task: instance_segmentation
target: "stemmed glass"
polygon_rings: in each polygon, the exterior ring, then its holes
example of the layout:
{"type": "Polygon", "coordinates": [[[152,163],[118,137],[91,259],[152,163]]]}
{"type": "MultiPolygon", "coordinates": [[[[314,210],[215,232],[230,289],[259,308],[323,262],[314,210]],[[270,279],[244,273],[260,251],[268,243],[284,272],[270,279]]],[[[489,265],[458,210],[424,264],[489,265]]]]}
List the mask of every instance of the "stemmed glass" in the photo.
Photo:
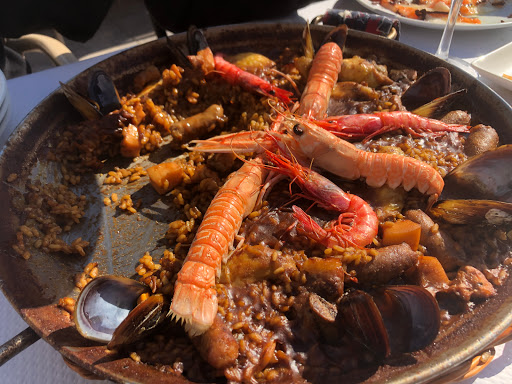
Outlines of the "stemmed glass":
{"type": "Polygon", "coordinates": [[[435,54],[438,57],[462,69],[472,75],[477,77],[477,72],[473,70],[469,64],[462,59],[451,56],[449,56],[449,52],[455,26],[459,13],[463,0],[452,0],[446,24],[437,50],[435,54]]]}

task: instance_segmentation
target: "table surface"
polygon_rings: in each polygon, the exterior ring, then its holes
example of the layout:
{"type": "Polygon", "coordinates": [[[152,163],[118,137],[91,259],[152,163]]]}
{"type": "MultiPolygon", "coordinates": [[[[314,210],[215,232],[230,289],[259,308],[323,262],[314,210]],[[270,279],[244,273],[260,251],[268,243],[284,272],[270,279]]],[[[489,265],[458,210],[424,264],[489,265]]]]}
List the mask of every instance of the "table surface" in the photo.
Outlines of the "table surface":
{"type": "MultiPolygon", "coordinates": [[[[108,57],[109,55],[99,57],[80,62],[9,80],[7,84],[10,99],[9,120],[6,131],[0,136],[0,149],[5,142],[8,136],[29,112],[49,94],[59,86],[59,81],[65,82],[88,67],[108,57]]],[[[89,383],[90,381],[81,377],[66,366],[59,353],[43,340],[40,340],[0,367],[0,383],[89,383]]],[[[512,28],[475,31],[455,31],[450,54],[470,62],[512,41],[512,28]]],[[[496,356],[489,366],[478,375],[461,383],[467,384],[472,383],[503,384],[512,382],[512,343],[497,347],[496,356]]],[[[434,30],[402,24],[401,42],[434,54],[442,34],[442,30],[434,30]]],[[[0,344],[4,343],[28,326],[10,304],[0,291],[0,344]]],[[[366,12],[367,11],[354,0],[339,1],[327,0],[314,3],[301,9],[285,20],[290,21],[312,20],[315,16],[322,14],[329,8],[346,9],[366,12]]],[[[485,79],[481,79],[509,103],[512,104],[512,91],[504,88],[485,79]]],[[[107,383],[110,381],[94,381],[98,383],[107,383]]]]}

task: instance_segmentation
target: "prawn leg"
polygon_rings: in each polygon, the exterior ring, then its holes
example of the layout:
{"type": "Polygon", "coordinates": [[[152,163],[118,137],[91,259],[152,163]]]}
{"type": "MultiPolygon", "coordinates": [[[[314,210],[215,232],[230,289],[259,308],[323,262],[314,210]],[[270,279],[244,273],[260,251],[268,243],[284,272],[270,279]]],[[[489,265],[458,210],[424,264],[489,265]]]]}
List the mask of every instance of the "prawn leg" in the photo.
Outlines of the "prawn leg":
{"type": "Polygon", "coordinates": [[[200,225],[181,269],[178,274],[170,311],[173,318],[184,323],[186,331],[192,336],[204,333],[212,324],[215,318],[218,306],[215,288],[216,278],[220,276],[222,262],[226,262],[235,237],[244,218],[253,210],[258,198],[260,187],[264,182],[267,172],[261,160],[257,158],[251,162],[245,163],[239,170],[232,174],[228,180],[213,199],[200,225]]]}

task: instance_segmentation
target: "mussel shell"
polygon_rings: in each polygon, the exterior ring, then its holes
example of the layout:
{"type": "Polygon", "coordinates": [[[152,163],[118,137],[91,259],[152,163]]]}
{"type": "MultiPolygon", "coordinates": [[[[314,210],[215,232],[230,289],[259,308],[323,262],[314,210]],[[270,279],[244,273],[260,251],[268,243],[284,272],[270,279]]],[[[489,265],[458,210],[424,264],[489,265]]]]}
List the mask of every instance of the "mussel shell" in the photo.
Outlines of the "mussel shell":
{"type": "Polygon", "coordinates": [[[503,225],[512,223],[512,203],[490,200],[460,199],[458,200],[446,200],[437,202],[429,211],[429,214],[434,217],[445,221],[452,224],[473,224],[486,223],[492,225],[503,225]]]}
{"type": "Polygon", "coordinates": [[[208,48],[208,43],[205,36],[203,32],[195,26],[191,25],[188,29],[187,34],[187,43],[189,54],[194,55],[204,49],[208,48]]]}
{"type": "Polygon", "coordinates": [[[427,72],[413,83],[403,94],[401,98],[402,104],[410,111],[411,111],[435,99],[448,94],[451,89],[451,75],[448,69],[441,67],[437,67],[427,72]]]}
{"type": "Polygon", "coordinates": [[[439,97],[413,110],[412,113],[425,117],[434,118],[438,118],[442,116],[446,112],[448,112],[448,108],[454,100],[467,93],[467,89],[460,89],[460,90],[446,94],[446,95],[439,97]]]}
{"type": "Polygon", "coordinates": [[[344,296],[338,307],[337,323],[346,331],[353,336],[355,340],[364,345],[378,357],[382,358],[387,357],[390,353],[390,347],[388,335],[385,327],[383,319],[378,308],[371,295],[361,290],[355,290],[344,296]]]}
{"type": "Polygon", "coordinates": [[[445,186],[441,198],[444,199],[464,199],[497,200],[512,203],[512,165],[512,144],[508,144],[475,156],[471,158],[453,170],[444,178],[445,182],[445,186]]]}
{"type": "Polygon", "coordinates": [[[159,294],[151,296],[136,306],[120,324],[113,333],[112,338],[108,344],[108,349],[115,349],[122,346],[131,344],[139,340],[157,327],[166,317],[169,312],[169,302],[163,295],[159,294]]]}
{"type": "Polygon", "coordinates": [[[91,76],[88,87],[88,94],[90,99],[97,103],[98,106],[102,115],[106,115],[111,112],[120,108],[121,108],[120,98],[112,78],[102,70],[96,70],[91,76]]]}
{"type": "Polygon", "coordinates": [[[422,287],[410,285],[402,285],[400,286],[389,286],[378,290],[373,296],[376,305],[379,310],[386,328],[390,344],[392,354],[418,351],[432,343],[437,336],[440,328],[440,313],[437,301],[432,294],[422,287]]]}
{"type": "Polygon", "coordinates": [[[94,120],[99,119],[103,116],[101,115],[99,106],[94,102],[81,95],[69,86],[61,82],[61,88],[64,94],[68,100],[79,113],[87,120],[94,120]]]}
{"type": "Polygon", "coordinates": [[[167,36],[166,38],[167,44],[168,49],[169,49],[175,63],[183,68],[192,68],[192,65],[186,54],[183,51],[182,47],[177,45],[176,43],[167,36]]]}
{"type": "Polygon", "coordinates": [[[145,292],[150,292],[148,287],[132,279],[115,276],[108,275],[97,278],[91,281],[82,291],[77,300],[73,317],[78,331],[86,338],[92,340],[107,343],[110,341],[115,330],[128,315],[131,310],[136,307],[138,297],[145,292]]]}

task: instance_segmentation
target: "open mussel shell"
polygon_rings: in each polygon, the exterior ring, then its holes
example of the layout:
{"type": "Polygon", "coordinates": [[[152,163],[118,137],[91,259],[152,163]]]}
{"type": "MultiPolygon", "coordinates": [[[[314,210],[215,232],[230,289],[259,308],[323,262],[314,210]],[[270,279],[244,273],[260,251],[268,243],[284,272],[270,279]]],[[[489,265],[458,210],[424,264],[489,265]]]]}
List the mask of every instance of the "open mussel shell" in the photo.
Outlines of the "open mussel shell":
{"type": "Polygon", "coordinates": [[[163,295],[157,294],[149,297],[134,308],[115,330],[107,347],[110,349],[116,349],[122,346],[131,344],[139,340],[157,327],[167,316],[169,312],[169,301],[163,295]]]}
{"type": "Polygon", "coordinates": [[[60,82],[61,88],[64,94],[68,100],[79,113],[87,120],[95,120],[101,118],[102,116],[99,105],[91,100],[83,96],[66,84],[60,82]]]}
{"type": "Polygon", "coordinates": [[[108,74],[101,70],[96,70],[92,75],[89,81],[88,90],[89,98],[95,102],[98,105],[101,115],[106,115],[111,112],[120,108],[121,108],[120,98],[118,92],[112,79],[108,74]]]}
{"type": "Polygon", "coordinates": [[[114,331],[137,305],[137,300],[142,293],[149,292],[149,287],[131,279],[117,276],[106,275],[97,278],[93,280],[83,289],[78,298],[75,306],[74,319],[77,329],[81,335],[88,339],[104,343],[108,343],[112,338],[114,331]]]}
{"type": "Polygon", "coordinates": [[[413,110],[412,113],[420,116],[432,118],[436,118],[440,117],[448,111],[448,107],[451,105],[454,100],[467,93],[467,89],[462,89],[457,91],[449,93],[443,96],[437,98],[413,110]]]}
{"type": "Polygon", "coordinates": [[[378,308],[371,295],[363,291],[356,290],[343,297],[339,306],[337,319],[342,327],[360,343],[380,357],[387,357],[390,353],[390,348],[388,335],[382,317],[378,308]]]}
{"type": "Polygon", "coordinates": [[[433,295],[422,287],[410,285],[401,285],[397,286],[389,286],[379,290],[372,296],[382,316],[389,337],[391,353],[397,353],[412,352],[420,350],[432,343],[437,336],[440,328],[440,313],[437,301],[433,295]]]}
{"type": "Polygon", "coordinates": [[[460,165],[444,177],[445,185],[441,198],[444,200],[453,199],[464,199],[495,200],[512,203],[512,166],[512,144],[508,144],[475,156],[460,165]]]}
{"type": "Polygon", "coordinates": [[[457,200],[445,200],[437,202],[429,211],[429,214],[434,217],[445,221],[452,224],[475,224],[486,223],[492,225],[504,225],[512,223],[512,203],[490,200],[459,199],[457,200]]]}
{"type": "Polygon", "coordinates": [[[413,83],[403,94],[401,98],[402,104],[410,111],[411,111],[437,98],[447,95],[451,89],[451,75],[448,69],[441,67],[437,67],[427,72],[413,83]]]}
{"type": "Polygon", "coordinates": [[[424,348],[434,341],[439,332],[440,324],[440,314],[438,305],[436,300],[428,291],[421,287],[404,285],[405,286],[390,286],[382,288],[371,294],[358,290],[353,291],[345,296],[339,304],[337,320],[341,326],[359,342],[378,357],[383,358],[392,355],[417,351],[424,348]]]}
{"type": "Polygon", "coordinates": [[[66,84],[60,83],[62,91],[68,100],[79,113],[87,120],[95,120],[100,118],[121,107],[120,97],[113,81],[110,76],[101,70],[97,70],[92,73],[88,83],[88,98],[82,95],[66,84]]]}
{"type": "Polygon", "coordinates": [[[192,56],[196,54],[200,51],[204,49],[208,48],[208,43],[205,36],[203,32],[195,26],[191,25],[188,29],[187,34],[187,44],[189,52],[192,56]]]}

